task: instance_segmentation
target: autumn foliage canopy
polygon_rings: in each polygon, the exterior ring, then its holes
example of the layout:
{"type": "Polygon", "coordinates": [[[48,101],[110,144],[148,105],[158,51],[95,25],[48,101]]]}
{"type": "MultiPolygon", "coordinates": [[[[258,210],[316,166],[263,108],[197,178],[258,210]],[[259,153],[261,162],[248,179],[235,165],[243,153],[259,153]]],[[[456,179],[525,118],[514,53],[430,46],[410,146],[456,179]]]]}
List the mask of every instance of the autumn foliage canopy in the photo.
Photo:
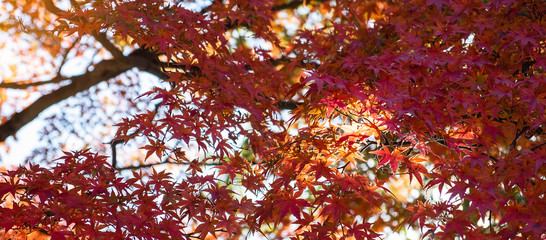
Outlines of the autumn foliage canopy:
{"type": "Polygon", "coordinates": [[[426,239],[544,239],[546,235],[546,137],[545,133],[546,81],[545,67],[546,2],[528,0],[395,1],[253,0],[195,1],[139,0],[23,1],[9,0],[0,2],[2,38],[0,44],[3,54],[12,53],[9,60],[2,59],[0,82],[0,139],[6,149],[20,128],[35,119],[43,120],[42,145],[21,167],[8,167],[0,173],[0,231],[4,238],[161,239],[377,239],[412,232],[426,239]],[[47,109],[63,109],[46,114],[38,115],[47,109]]]}

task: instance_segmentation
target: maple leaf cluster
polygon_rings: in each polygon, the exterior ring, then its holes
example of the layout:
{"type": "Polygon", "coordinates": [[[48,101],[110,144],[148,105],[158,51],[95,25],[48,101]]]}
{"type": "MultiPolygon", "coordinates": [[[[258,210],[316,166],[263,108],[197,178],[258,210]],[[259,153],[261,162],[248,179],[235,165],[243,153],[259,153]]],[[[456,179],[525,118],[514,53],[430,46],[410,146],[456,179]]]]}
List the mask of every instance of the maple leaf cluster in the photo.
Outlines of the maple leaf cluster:
{"type": "Polygon", "coordinates": [[[69,10],[60,10],[47,0],[45,6],[56,16],[55,31],[60,36],[94,36],[114,58],[95,66],[95,77],[109,79],[133,68],[156,75],[162,81],[138,97],[156,105],[120,119],[111,146],[115,154],[117,143],[138,142],[146,160],[180,166],[179,178],[165,171],[135,171],[125,178],[116,162],[88,150],[65,152],[50,169],[33,164],[0,173],[1,214],[0,229],[5,236],[23,237],[33,233],[49,237],[187,239],[256,237],[303,239],[377,239],[410,228],[425,237],[448,239],[542,239],[546,230],[546,141],[544,131],[546,99],[545,48],[546,25],[544,1],[426,1],[284,1],[278,0],[216,1],[196,11],[177,1],[150,0],[132,1],[79,1],[69,10]],[[193,158],[186,154],[190,145],[203,154],[193,158]],[[135,50],[126,56],[114,44],[135,50]]]}

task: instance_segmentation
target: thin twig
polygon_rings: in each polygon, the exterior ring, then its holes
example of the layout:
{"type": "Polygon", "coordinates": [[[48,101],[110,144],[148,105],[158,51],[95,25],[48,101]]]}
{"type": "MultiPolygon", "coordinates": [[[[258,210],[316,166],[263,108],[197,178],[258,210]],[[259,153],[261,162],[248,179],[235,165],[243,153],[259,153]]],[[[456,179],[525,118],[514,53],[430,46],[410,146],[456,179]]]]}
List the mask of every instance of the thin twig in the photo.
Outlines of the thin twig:
{"type": "Polygon", "coordinates": [[[518,129],[516,130],[516,134],[513,140],[510,145],[511,150],[512,149],[516,147],[517,140],[518,140],[520,136],[526,132],[529,128],[529,126],[525,126],[522,130],[518,129]]]}
{"type": "Polygon", "coordinates": [[[532,151],[533,151],[545,145],[546,145],[546,141],[544,142],[543,142],[529,149],[532,151]]]}
{"type": "Polygon", "coordinates": [[[130,166],[118,168],[115,168],[119,171],[128,170],[132,170],[144,168],[147,168],[159,165],[168,164],[175,164],[179,165],[179,164],[171,162],[158,162],[156,163],[145,164],[134,166],[130,166]]]}
{"type": "MultiPolygon", "coordinates": [[[[112,167],[116,168],[117,162],[117,145],[122,143],[126,143],[128,139],[115,139],[111,141],[107,144],[110,144],[112,152],[112,164],[111,162],[112,167]]],[[[154,119],[157,114],[158,111],[160,106],[161,106],[161,103],[159,103],[155,105],[152,118],[151,117],[150,122],[154,119]]],[[[139,128],[132,133],[126,136],[127,137],[133,138],[134,137],[139,133],[140,133],[141,129],[139,128]]]]}
{"type": "Polygon", "coordinates": [[[62,69],[62,68],[66,62],[67,58],[68,60],[68,55],[71,51],[76,45],[80,41],[81,37],[77,37],[79,38],[76,38],[69,48],[67,48],[63,54],[61,62],[57,71],[57,75],[59,76],[61,75],[60,73],[62,69]]]}

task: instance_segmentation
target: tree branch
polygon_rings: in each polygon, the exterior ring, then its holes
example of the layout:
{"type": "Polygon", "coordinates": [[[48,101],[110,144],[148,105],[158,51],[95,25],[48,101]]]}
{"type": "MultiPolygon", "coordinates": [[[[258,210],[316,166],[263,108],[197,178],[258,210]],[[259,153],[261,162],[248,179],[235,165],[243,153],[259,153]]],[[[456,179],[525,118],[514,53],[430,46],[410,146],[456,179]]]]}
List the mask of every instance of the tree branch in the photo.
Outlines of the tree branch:
{"type": "Polygon", "coordinates": [[[49,80],[45,81],[33,82],[26,83],[14,82],[4,83],[0,83],[0,88],[23,89],[25,89],[29,87],[43,85],[47,84],[58,83],[67,80],[69,80],[69,78],[63,77],[59,75],[58,75],[53,78],[49,80]]]}
{"type": "Polygon", "coordinates": [[[533,151],[545,145],[546,145],[546,141],[544,142],[543,142],[531,148],[530,150],[533,151]]]}
{"type": "Polygon", "coordinates": [[[15,114],[7,121],[0,126],[0,142],[3,142],[9,136],[14,134],[22,127],[38,116],[42,111],[55,104],[77,93],[88,89],[92,86],[116,76],[130,69],[132,67],[125,63],[113,60],[104,60],[96,65],[93,71],[80,75],[72,77],[72,83],[62,87],[52,92],[41,97],[25,109],[15,114]]]}
{"type": "Polygon", "coordinates": [[[60,73],[68,58],[68,55],[72,49],[76,46],[76,44],[80,41],[81,37],[76,38],[69,48],[66,49],[62,56],[62,58],[61,63],[60,63],[57,71],[57,75],[59,76],[61,75],[60,73]]]}
{"type": "MultiPolygon", "coordinates": [[[[25,125],[33,120],[43,111],[49,107],[59,102],[80,92],[84,91],[97,84],[117,76],[135,67],[142,71],[148,72],[164,80],[170,78],[161,68],[156,60],[149,57],[146,53],[147,49],[138,49],[125,58],[122,53],[118,48],[108,41],[105,33],[99,33],[94,36],[115,58],[111,60],[104,60],[95,65],[94,70],[81,75],[71,77],[71,83],[41,97],[23,110],[15,114],[7,121],[0,125],[0,142],[4,142],[6,138],[14,134],[25,125]]],[[[52,0],[45,0],[44,2],[46,9],[54,14],[58,15],[64,11],[55,6],[52,0]]],[[[44,84],[43,81],[38,83],[19,84],[3,83],[0,87],[25,88],[29,86],[44,84]]],[[[279,102],[278,107],[282,109],[295,109],[299,103],[289,102],[279,102]]],[[[61,77],[56,77],[46,82],[50,83],[59,82],[65,79],[61,77]]]]}
{"type": "Polygon", "coordinates": [[[159,165],[168,164],[175,164],[177,163],[165,162],[156,162],[158,163],[145,164],[134,166],[130,166],[117,168],[115,169],[119,171],[128,170],[134,170],[143,168],[147,168],[159,165]]]}
{"type": "Polygon", "coordinates": [[[44,3],[47,10],[52,13],[56,15],[58,15],[64,11],[60,9],[54,4],[52,0],[44,0],[44,3]]]}
{"type": "MultiPolygon", "coordinates": [[[[73,81],[71,83],[41,97],[25,109],[15,114],[7,121],[0,125],[0,142],[4,142],[7,137],[15,134],[18,130],[38,116],[40,113],[49,107],[63,100],[80,92],[84,91],[97,84],[117,76],[135,67],[142,71],[148,72],[164,80],[169,79],[168,75],[164,73],[156,60],[143,53],[144,49],[138,49],[128,56],[120,59],[104,60],[98,63],[93,70],[84,74],[69,78],[73,81]]],[[[302,103],[287,101],[280,101],[276,104],[279,109],[292,110],[302,103]]],[[[23,84],[6,83],[0,84],[0,87],[25,88],[29,86],[44,84],[44,82],[23,84]]],[[[50,83],[66,80],[64,78],[57,77],[46,82],[50,83]]],[[[193,66],[191,69],[197,71],[193,66]]]]}
{"type": "MultiPolygon", "coordinates": [[[[316,4],[320,4],[327,1],[328,0],[317,0],[313,1],[301,0],[294,0],[296,1],[288,2],[290,3],[276,5],[271,8],[271,11],[276,12],[288,9],[295,9],[304,4],[305,3],[309,5],[316,4]]],[[[249,24],[238,21],[233,21],[229,18],[225,18],[226,24],[226,29],[234,29],[240,27],[250,28],[249,24]]],[[[211,7],[214,3],[203,10],[212,8],[211,7]]],[[[201,11],[202,14],[206,11],[201,11]]]]}
{"type": "Polygon", "coordinates": [[[98,42],[100,42],[103,47],[110,52],[115,59],[120,59],[124,57],[124,56],[121,50],[120,50],[106,38],[106,33],[100,32],[99,33],[93,34],[93,35],[98,42]]]}
{"type": "Polygon", "coordinates": [[[275,104],[278,109],[285,110],[293,110],[297,108],[299,106],[303,104],[303,103],[298,102],[286,101],[281,101],[275,104]]]}
{"type": "Polygon", "coordinates": [[[279,11],[289,9],[294,9],[307,2],[307,4],[320,3],[322,3],[326,1],[326,0],[309,1],[301,0],[297,0],[295,1],[294,1],[284,4],[277,5],[272,8],[272,11],[279,11]]]}
{"type": "MultiPolygon", "coordinates": [[[[120,50],[113,44],[107,39],[106,33],[101,32],[97,32],[92,34],[95,39],[108,51],[111,53],[114,58],[123,58],[124,56],[121,50],[120,50]]],[[[54,14],[58,16],[62,13],[65,13],[65,11],[61,9],[60,9],[54,4],[52,0],[45,0],[44,3],[47,10],[54,14]]],[[[84,21],[86,20],[84,19],[80,19],[84,21]]]]}
{"type": "Polygon", "coordinates": [[[512,149],[516,148],[517,141],[521,135],[525,133],[529,128],[529,126],[525,126],[524,128],[520,130],[519,127],[517,130],[516,128],[516,133],[514,138],[510,145],[511,150],[512,149]]]}
{"type": "Polygon", "coordinates": [[[146,71],[162,79],[168,79],[167,75],[161,71],[157,65],[148,59],[137,55],[132,54],[122,59],[104,60],[95,65],[94,70],[81,75],[71,77],[71,83],[41,97],[23,110],[15,114],[7,121],[0,125],[0,142],[4,142],[7,137],[15,134],[18,130],[38,116],[41,112],[51,106],[80,92],[84,91],[97,84],[117,76],[135,67],[143,71],[146,71]]]}

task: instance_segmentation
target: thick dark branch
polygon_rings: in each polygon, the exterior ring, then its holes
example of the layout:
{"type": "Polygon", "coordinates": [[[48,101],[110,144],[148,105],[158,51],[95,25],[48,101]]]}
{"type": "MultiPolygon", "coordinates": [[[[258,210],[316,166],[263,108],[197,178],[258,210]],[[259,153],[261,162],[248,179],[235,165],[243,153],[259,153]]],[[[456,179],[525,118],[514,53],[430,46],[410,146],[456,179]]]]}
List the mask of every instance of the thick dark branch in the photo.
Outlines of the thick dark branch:
{"type": "Polygon", "coordinates": [[[38,86],[47,84],[58,83],[69,79],[58,75],[58,76],[46,81],[33,82],[25,83],[16,82],[4,83],[0,83],[0,88],[22,89],[26,89],[26,88],[34,86],[38,86]]]}
{"type": "Polygon", "coordinates": [[[305,3],[310,4],[317,3],[321,3],[327,1],[325,0],[309,1],[301,0],[298,0],[294,1],[284,4],[277,5],[272,8],[272,11],[279,11],[289,9],[295,9],[304,4],[305,3]]]}
{"type": "MultiPolygon", "coordinates": [[[[325,0],[317,0],[313,1],[301,0],[297,0],[284,4],[276,5],[271,8],[272,12],[276,12],[288,9],[295,9],[304,4],[305,3],[309,5],[314,5],[318,3],[319,4],[327,1],[325,0]]],[[[246,23],[245,23],[238,21],[232,21],[231,19],[227,18],[226,20],[225,18],[226,25],[226,29],[234,29],[240,27],[250,28],[251,26],[246,23]]],[[[206,8],[204,9],[209,9],[210,7],[210,6],[206,8]]],[[[203,10],[202,13],[204,12],[203,10]]]]}
{"type": "MultiPolygon", "coordinates": [[[[77,76],[71,77],[72,83],[62,87],[48,94],[41,97],[25,109],[20,112],[15,114],[7,121],[0,126],[0,142],[3,142],[8,137],[15,134],[18,130],[38,116],[42,111],[55,104],[65,99],[89,88],[101,82],[117,76],[134,67],[138,68],[139,70],[148,72],[164,80],[168,79],[168,75],[162,71],[155,59],[150,59],[150,57],[138,50],[128,56],[121,59],[105,60],[97,64],[93,71],[77,76]]],[[[286,101],[281,101],[276,104],[279,109],[284,109],[291,110],[297,108],[301,103],[286,101]]],[[[24,86],[19,84],[5,83],[0,85],[0,87],[17,87],[24,88],[34,85],[44,84],[44,81],[39,83],[30,83],[24,86]]],[[[63,81],[64,79],[55,78],[47,82],[63,81]]],[[[194,67],[191,67],[191,71],[200,71],[194,67]]]]}
{"type": "Polygon", "coordinates": [[[130,65],[118,61],[110,60],[106,60],[97,64],[94,70],[81,75],[72,77],[72,83],[62,87],[52,92],[41,97],[25,109],[15,114],[7,121],[0,126],[0,142],[3,142],[9,136],[14,134],[22,127],[38,116],[42,111],[55,104],[77,93],[88,89],[92,86],[116,76],[130,69],[130,65]]]}
{"type": "Polygon", "coordinates": [[[120,50],[113,44],[108,40],[105,33],[100,32],[100,33],[93,34],[93,35],[97,41],[99,41],[103,47],[111,53],[114,58],[119,59],[123,58],[124,56],[121,50],[120,50]]]}
{"type": "Polygon", "coordinates": [[[56,15],[58,15],[65,11],[60,9],[54,4],[52,0],[44,0],[44,3],[47,10],[52,13],[56,15]]]}
{"type": "Polygon", "coordinates": [[[145,49],[137,49],[131,53],[127,59],[129,62],[131,64],[138,68],[139,70],[148,72],[163,80],[167,80],[169,77],[164,71],[163,73],[162,67],[157,60],[157,56],[145,49]]]}
{"type": "Polygon", "coordinates": [[[283,110],[293,110],[297,108],[299,106],[303,104],[303,103],[287,101],[281,101],[282,102],[278,102],[276,105],[277,108],[283,110]]]}
{"type": "Polygon", "coordinates": [[[108,60],[104,60],[95,65],[95,68],[91,71],[81,75],[71,77],[71,83],[41,97],[25,109],[15,114],[7,121],[0,126],[0,142],[3,142],[8,137],[15,134],[18,130],[38,116],[41,112],[51,106],[80,92],[84,91],[97,84],[117,76],[135,67],[143,71],[146,71],[162,79],[167,79],[168,77],[159,67],[148,59],[137,55],[130,55],[122,59],[108,60]]]}
{"type": "MultiPolygon", "coordinates": [[[[326,1],[327,0],[317,0],[315,1],[311,0],[307,1],[303,0],[296,0],[288,3],[282,4],[277,5],[272,7],[272,11],[280,11],[288,9],[295,9],[304,4],[309,4],[322,3],[326,1]]],[[[203,14],[204,14],[208,12],[215,3],[222,3],[222,1],[216,0],[212,2],[212,4],[204,8],[199,12],[203,14]]]]}

